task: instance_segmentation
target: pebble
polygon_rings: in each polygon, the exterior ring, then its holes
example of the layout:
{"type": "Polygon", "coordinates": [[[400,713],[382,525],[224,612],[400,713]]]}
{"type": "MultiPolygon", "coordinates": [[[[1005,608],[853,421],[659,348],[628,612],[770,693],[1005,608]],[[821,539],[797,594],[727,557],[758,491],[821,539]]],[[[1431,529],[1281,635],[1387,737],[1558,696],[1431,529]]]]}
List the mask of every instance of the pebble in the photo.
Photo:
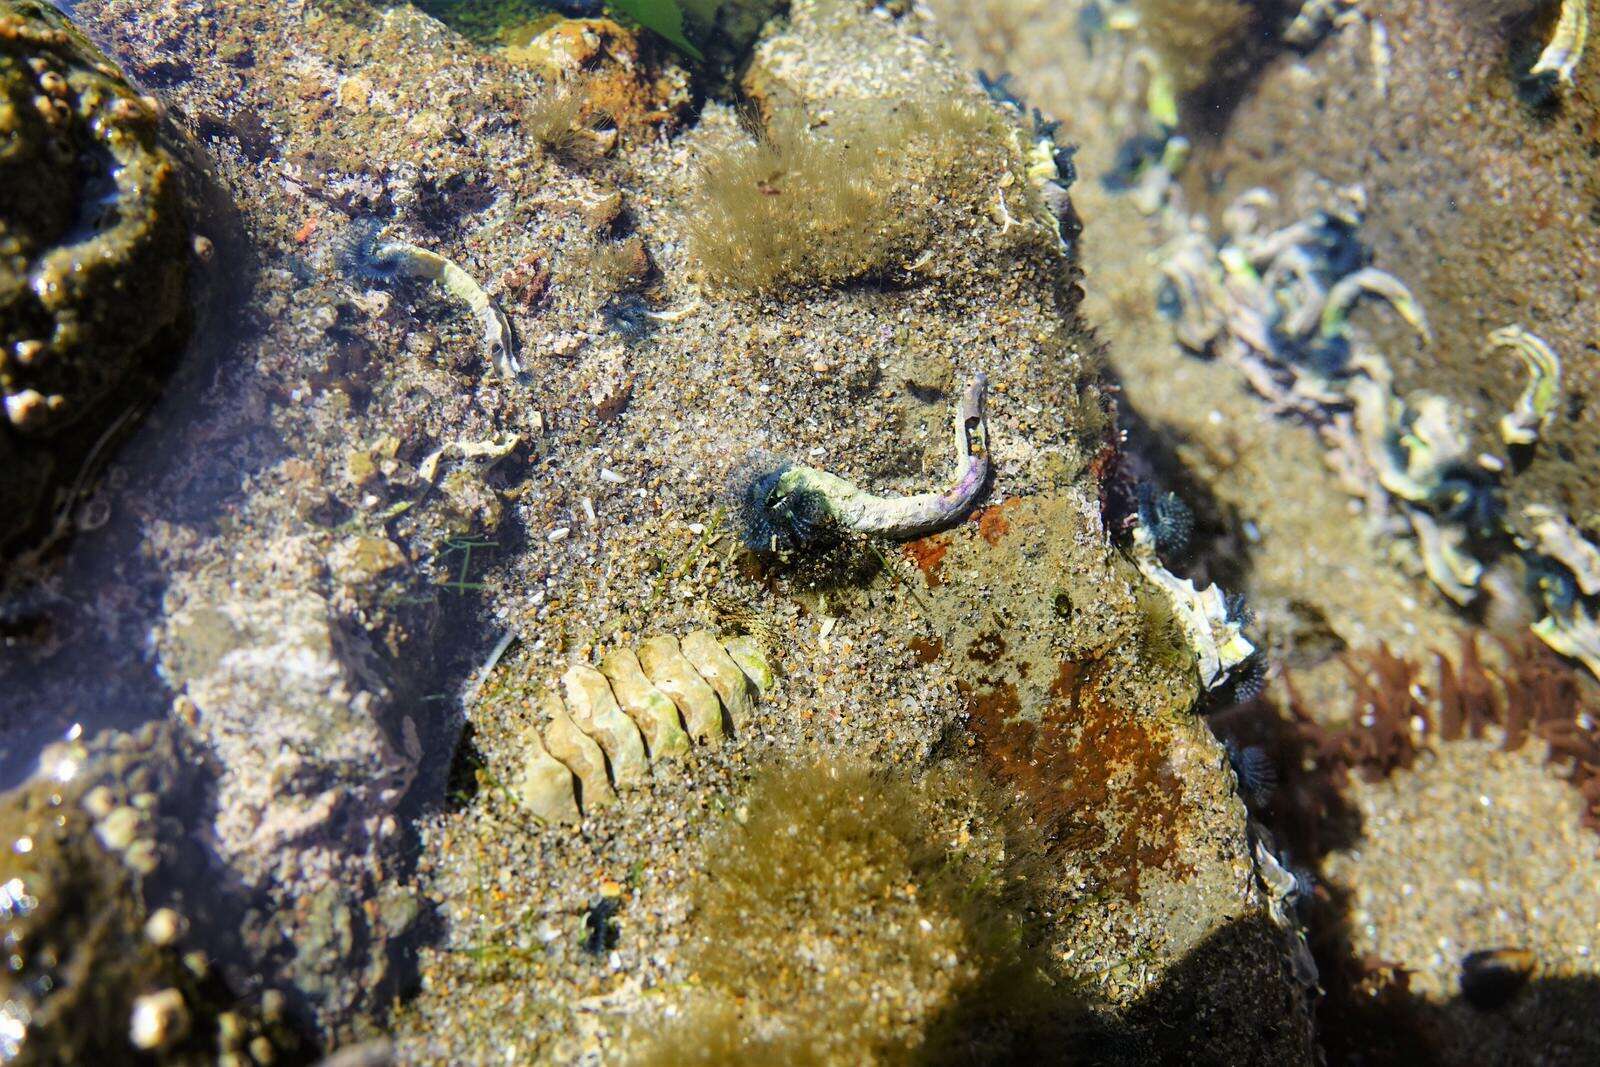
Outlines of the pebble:
{"type": "Polygon", "coordinates": [[[134,1047],[144,1051],[155,1051],[166,1047],[182,1039],[188,1032],[190,1017],[181,992],[174,988],[167,989],[137,997],[134,1001],[130,1017],[129,1038],[134,1047]]]}

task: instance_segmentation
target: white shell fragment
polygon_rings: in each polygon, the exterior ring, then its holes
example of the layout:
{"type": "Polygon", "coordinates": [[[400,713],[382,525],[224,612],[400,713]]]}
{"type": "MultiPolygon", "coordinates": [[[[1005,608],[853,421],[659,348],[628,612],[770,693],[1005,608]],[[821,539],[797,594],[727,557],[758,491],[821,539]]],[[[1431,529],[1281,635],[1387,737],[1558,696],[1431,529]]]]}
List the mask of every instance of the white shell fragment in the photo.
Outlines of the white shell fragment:
{"type": "Polygon", "coordinates": [[[653,684],[645,675],[636,654],[630,649],[617,648],[606,654],[598,668],[608,681],[619,704],[638,726],[648,746],[649,757],[654,761],[678,759],[689,751],[690,744],[688,736],[681,724],[677,709],[669,697],[653,684]]]}
{"type": "Polygon", "coordinates": [[[736,729],[743,730],[753,717],[754,706],[746,676],[715,636],[708,631],[702,630],[689,633],[680,641],[683,655],[716,692],[736,729]]]}
{"type": "Polygon", "coordinates": [[[721,705],[715,690],[694,670],[693,666],[683,655],[677,639],[667,635],[660,635],[642,642],[637,651],[642,668],[651,681],[669,696],[681,713],[689,734],[699,743],[720,743],[724,736],[721,705]]]}

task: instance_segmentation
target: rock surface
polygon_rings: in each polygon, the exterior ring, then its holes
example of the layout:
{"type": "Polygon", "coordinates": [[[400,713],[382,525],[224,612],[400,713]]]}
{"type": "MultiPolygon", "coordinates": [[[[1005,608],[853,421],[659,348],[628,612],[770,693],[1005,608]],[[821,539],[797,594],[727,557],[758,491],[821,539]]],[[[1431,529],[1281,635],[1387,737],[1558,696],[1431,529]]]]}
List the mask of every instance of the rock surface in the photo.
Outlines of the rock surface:
{"type": "Polygon", "coordinates": [[[95,454],[103,437],[127,425],[180,352],[191,326],[191,201],[186,201],[184,167],[158,103],[137,89],[52,6],[31,0],[0,4],[0,405],[0,553],[17,548],[26,534],[48,533],[58,512],[57,489],[74,495],[81,468],[104,457],[95,454]]]}
{"type": "MultiPolygon", "coordinates": [[[[971,765],[1020,795],[1049,839],[1051,912],[1041,927],[1113,1037],[1179,1055],[1213,1043],[1237,1057],[1307,1061],[1309,1033],[1291,932],[1275,927],[1223,752],[1192,717],[1195,669],[1100,512],[1106,435],[1095,343],[1078,319],[1078,270],[1041,183],[1032,132],[990,101],[918,14],[803,2],[758,41],[744,84],[771,120],[825,131],[831,118],[890,109],[904,157],[819,153],[890,182],[873,203],[910,206],[889,256],[835,248],[849,278],[787,276],[781,294],[708,280],[686,206],[711,162],[758,148],[733,106],[709,99],[690,122],[679,67],[616,29],[583,70],[601,86],[623,77],[638,121],[578,152],[544,123],[559,95],[586,82],[475,46],[409,6],[169,4],[148,0],[82,0],[77,14],[195,125],[250,231],[256,281],[211,380],[188,380],[107,477],[110,522],[62,566],[59,599],[39,598],[57,636],[8,648],[28,684],[5,698],[8,725],[72,715],[96,730],[105,682],[73,669],[90,654],[206,754],[191,819],[230,886],[234,939],[214,949],[237,972],[280,990],[325,1044],[368,1034],[417,964],[420,982],[393,1022],[402,1056],[418,1062],[624,1054],[629,1033],[693,973],[677,946],[702,935],[688,885],[749,779],[785,759],[857,761],[913,783],[971,765]],[[747,451],[802,457],[878,492],[914,493],[946,477],[951,406],[974,372],[989,378],[994,507],[913,555],[854,540],[784,561],[753,556],[725,489],[747,451]],[[616,648],[632,648],[698,743],[730,725],[732,740],[643,765],[624,713],[588,700],[589,722],[547,712],[556,683],[599,679],[616,648]],[[521,338],[521,378],[494,371],[475,319],[431,289],[398,284],[345,236],[351,221],[368,218],[478,280],[521,338]],[[645,634],[755,641],[778,669],[747,708],[739,700],[753,657],[689,652],[704,720],[653,665],[645,634]],[[580,810],[556,806],[531,732],[545,722],[541,748],[579,779],[580,810]],[[1023,770],[1030,742],[1093,772],[1045,782],[1023,770]],[[519,806],[520,789],[560,817],[542,826],[519,806]],[[1159,1021],[1177,1011],[1197,1020],[1191,1033],[1164,1035],[1159,1021]],[[114,627],[122,589],[138,590],[138,610],[114,627]],[[941,155],[947,119],[971,142],[941,155]],[[920,666],[912,637],[945,645],[920,666]],[[1238,1012],[1260,1012],[1262,1027],[1226,1026],[1238,1012]]],[[[805,232],[808,203],[783,200],[789,232],[805,232]]],[[[743,193],[772,199],[759,174],[743,193]]]]}

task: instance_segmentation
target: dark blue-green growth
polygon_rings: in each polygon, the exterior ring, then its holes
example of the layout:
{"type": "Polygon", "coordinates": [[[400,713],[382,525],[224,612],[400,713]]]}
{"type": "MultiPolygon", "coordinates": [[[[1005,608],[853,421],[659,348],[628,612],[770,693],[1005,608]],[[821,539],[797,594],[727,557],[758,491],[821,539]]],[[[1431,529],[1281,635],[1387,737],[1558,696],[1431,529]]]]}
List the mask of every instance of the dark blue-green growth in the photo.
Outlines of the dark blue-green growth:
{"type": "Polygon", "coordinates": [[[763,553],[790,553],[825,540],[832,528],[827,506],[820,494],[803,490],[784,493],[780,489],[780,479],[790,468],[788,464],[767,463],[736,474],[731,488],[743,534],[744,544],[753,551],[763,553]]]}

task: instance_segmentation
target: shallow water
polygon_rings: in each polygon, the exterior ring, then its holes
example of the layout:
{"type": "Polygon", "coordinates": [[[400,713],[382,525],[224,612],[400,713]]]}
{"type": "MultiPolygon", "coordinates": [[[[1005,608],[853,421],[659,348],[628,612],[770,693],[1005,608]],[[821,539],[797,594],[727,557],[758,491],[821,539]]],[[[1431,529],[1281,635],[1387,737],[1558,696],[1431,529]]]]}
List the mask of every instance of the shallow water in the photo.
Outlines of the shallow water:
{"type": "MultiPolygon", "coordinates": [[[[1003,1],[975,4],[684,4],[687,50],[669,44],[679,5],[614,5],[667,35],[598,17],[603,5],[299,2],[268,7],[86,0],[60,6],[155,101],[175,156],[195,152],[184,218],[193,330],[156,388],[127,387],[127,420],[58,487],[59,538],[17,546],[0,592],[0,788],[10,790],[16,862],[49,918],[14,934],[36,946],[131,901],[105,928],[132,931],[165,907],[182,933],[131,939],[140,970],[85,952],[83,1003],[52,993],[66,964],[36,950],[15,957],[0,1062],[133,1054],[189,1063],[358,1048],[374,1062],[680,1062],[691,1030],[705,1062],[1048,1058],[1061,1050],[1131,1062],[1368,1060],[1586,1062],[1600,1037],[1572,1007],[1597,1003],[1591,911],[1600,813],[1600,559],[1594,434],[1596,58],[1577,49],[1578,3],[1003,1]],[[776,865],[724,907],[718,863],[784,766],[876,774],[912,828],[848,839],[821,872],[776,865]],[[630,706],[613,665],[653,639],[700,650],[684,670],[727,715],[712,731],[640,651],[669,726],[630,706]],[[789,943],[706,930],[703,915],[782,907],[770,889],[823,911],[789,943]],[[899,870],[905,835],[939,834],[962,893],[914,864],[878,897],[852,898],[855,871],[899,870]],[[914,539],[874,536],[894,498],[948,490],[937,525],[914,539]],[[1484,1011],[1462,958],[1488,948],[1519,952],[1503,1003],[1484,1011]],[[53,893],[45,861],[58,847],[103,883],[53,893]],[[1021,1009],[1014,968],[1048,974],[1053,992],[1021,1009]],[[138,997],[171,983],[182,1024],[138,997]],[[776,678],[721,655],[736,636],[776,678]],[[992,952],[993,922],[1036,957],[992,952]],[[984,422],[961,390],[986,375],[984,422]]],[[[0,383],[29,382],[18,312],[0,383]]]]}

